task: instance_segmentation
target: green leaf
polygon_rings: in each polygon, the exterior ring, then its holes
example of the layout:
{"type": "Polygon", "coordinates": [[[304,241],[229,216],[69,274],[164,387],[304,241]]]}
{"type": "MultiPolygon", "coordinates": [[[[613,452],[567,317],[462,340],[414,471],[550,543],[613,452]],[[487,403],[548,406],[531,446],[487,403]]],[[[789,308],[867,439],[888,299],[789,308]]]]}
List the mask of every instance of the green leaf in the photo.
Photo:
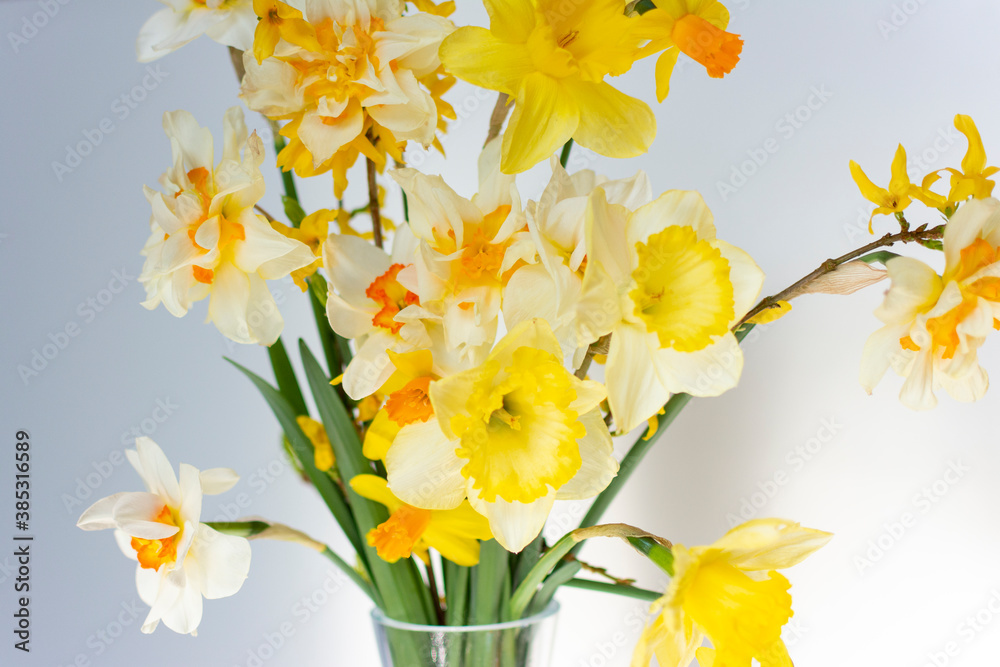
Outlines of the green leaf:
{"type": "Polygon", "coordinates": [[[650,537],[628,537],[628,542],[649,558],[656,565],[670,576],[674,576],[674,570],[673,566],[674,558],[671,550],[666,548],[650,537]]]}
{"type": "MultiPolygon", "coordinates": [[[[358,474],[369,474],[373,472],[370,462],[363,456],[361,443],[352,419],[329,382],[329,378],[304,342],[300,340],[300,351],[305,372],[320,417],[335,453],[338,469],[346,483],[358,474]]],[[[418,624],[433,624],[434,615],[430,594],[411,558],[390,564],[379,558],[374,548],[365,543],[361,552],[369,566],[375,586],[385,603],[384,611],[392,618],[418,624]]],[[[390,517],[387,509],[380,504],[361,497],[348,484],[346,494],[356,522],[358,533],[364,535],[390,517]]]]}
{"type": "Polygon", "coordinates": [[[295,228],[299,227],[306,216],[306,214],[297,200],[289,196],[283,196],[282,199],[284,205],[284,209],[287,217],[295,228]]]}
{"type": "Polygon", "coordinates": [[[941,240],[933,239],[928,239],[920,242],[923,246],[933,250],[942,251],[944,250],[943,243],[941,240]]]}
{"type": "Polygon", "coordinates": [[[578,543],[574,538],[572,533],[567,533],[549,549],[529,572],[522,583],[515,590],[511,597],[509,618],[515,620],[522,618],[531,601],[545,578],[578,543]]]}
{"type": "Polygon", "coordinates": [[[308,416],[308,410],[294,371],[280,336],[275,343],[268,348],[268,352],[272,367],[274,371],[278,387],[284,397],[288,402],[297,415],[303,415],[308,416]]]}
{"type": "Polygon", "coordinates": [[[540,613],[548,606],[559,587],[572,580],[582,567],[580,561],[569,561],[561,564],[547,577],[536,595],[529,608],[528,615],[532,615],[540,613]]]}
{"type": "Polygon", "coordinates": [[[227,357],[229,362],[249,378],[262,394],[274,413],[292,448],[310,480],[321,496],[356,551],[362,553],[363,545],[351,510],[341,490],[330,477],[315,467],[312,444],[297,423],[295,413],[289,403],[274,387],[252,372],[227,357]]]}

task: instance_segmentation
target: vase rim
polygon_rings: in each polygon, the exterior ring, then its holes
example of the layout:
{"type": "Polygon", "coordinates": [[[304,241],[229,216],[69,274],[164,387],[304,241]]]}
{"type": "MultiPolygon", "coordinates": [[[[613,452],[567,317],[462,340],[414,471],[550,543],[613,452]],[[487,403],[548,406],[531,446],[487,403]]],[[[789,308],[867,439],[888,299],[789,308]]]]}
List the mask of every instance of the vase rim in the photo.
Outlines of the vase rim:
{"type": "Polygon", "coordinates": [[[459,632],[473,632],[495,631],[525,627],[535,624],[555,615],[561,609],[558,601],[552,600],[543,611],[537,614],[513,621],[476,625],[453,626],[441,625],[423,625],[400,621],[390,618],[378,607],[373,608],[371,612],[372,619],[376,624],[403,630],[421,632],[442,632],[446,633],[459,632]]]}

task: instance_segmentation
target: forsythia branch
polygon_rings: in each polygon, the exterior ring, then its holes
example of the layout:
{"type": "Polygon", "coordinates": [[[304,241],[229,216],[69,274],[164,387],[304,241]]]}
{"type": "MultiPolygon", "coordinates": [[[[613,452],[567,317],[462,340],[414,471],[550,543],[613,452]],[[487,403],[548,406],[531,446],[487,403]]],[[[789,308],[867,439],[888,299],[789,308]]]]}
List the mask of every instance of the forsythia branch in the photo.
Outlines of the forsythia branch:
{"type": "Polygon", "coordinates": [[[370,159],[366,157],[367,171],[367,176],[369,195],[369,203],[368,208],[372,222],[374,239],[374,243],[379,249],[383,248],[383,241],[380,208],[378,194],[378,188],[376,178],[376,164],[370,159]]]}
{"type": "Polygon", "coordinates": [[[930,229],[923,225],[911,231],[904,224],[902,232],[894,234],[888,234],[877,240],[835,259],[828,259],[815,270],[781,292],[763,299],[753,308],[732,328],[735,332],[749,320],[761,312],[797,295],[807,286],[822,276],[835,270],[843,264],[860,257],[880,248],[890,246],[898,242],[907,243],[939,239],[944,236],[945,224],[930,229]]]}

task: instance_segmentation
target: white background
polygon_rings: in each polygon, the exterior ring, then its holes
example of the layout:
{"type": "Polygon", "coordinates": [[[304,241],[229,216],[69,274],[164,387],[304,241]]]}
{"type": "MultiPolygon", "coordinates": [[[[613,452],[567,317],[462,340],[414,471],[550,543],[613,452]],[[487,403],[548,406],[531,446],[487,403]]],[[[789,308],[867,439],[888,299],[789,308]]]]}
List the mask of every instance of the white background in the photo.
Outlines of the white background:
{"type": "MultiPolygon", "coordinates": [[[[204,38],[154,64],[159,83],[134,58],[133,39],[156,2],[49,0],[59,11],[17,48],[9,40],[45,3],[18,1],[0,3],[3,177],[0,181],[0,307],[2,314],[0,536],[13,534],[12,466],[15,431],[29,429],[33,446],[32,653],[13,651],[9,542],[0,545],[0,663],[14,665],[251,665],[263,645],[267,665],[368,665],[376,663],[365,598],[346,583],[311,612],[301,603],[338,575],[313,553],[285,544],[255,544],[251,576],[237,597],[207,603],[198,638],[137,630],[145,610],[135,594],[132,569],[107,534],[84,533],[73,526],[81,510],[100,496],[140,487],[128,465],[114,466],[134,427],[149,433],[176,463],[234,467],[244,478],[237,490],[205,503],[206,518],[222,518],[241,492],[249,506],[235,510],[293,524],[345,551],[345,542],[316,495],[283,464],[275,421],[251,385],[222,359],[223,354],[266,374],[264,349],[230,346],[203,318],[204,304],[184,320],[142,309],[138,276],[149,214],[140,186],[154,184],[171,159],[159,122],[163,111],[186,108],[219,137],[223,112],[238,100],[226,49],[204,38]],[[113,129],[71,172],[57,177],[52,166],[107,117],[113,129]],[[79,330],[37,376],[22,378],[17,370],[71,323],[79,330]],[[275,652],[265,642],[287,621],[295,633],[275,652]]],[[[710,543],[730,527],[729,515],[782,516],[837,534],[830,545],[790,573],[796,613],[786,637],[797,665],[987,665],[1000,654],[1000,605],[996,413],[996,391],[978,405],[960,405],[945,397],[935,411],[916,414],[898,404],[899,379],[889,378],[868,398],[857,383],[858,360],[883,289],[877,286],[852,297],[805,297],[792,314],[745,344],[747,362],[741,386],[721,398],[693,402],[607,514],[689,545],[710,543]],[[953,484],[940,481],[952,466],[965,472],[953,484]],[[908,512],[914,520],[901,532],[892,528],[908,512]]],[[[955,112],[975,118],[994,163],[1000,162],[1000,99],[995,42],[1000,6],[986,0],[847,0],[837,3],[741,0],[732,3],[732,29],[746,38],[743,61],[725,81],[712,80],[696,65],[678,67],[669,100],[656,107],[659,134],[648,156],[619,162],[574,152],[571,169],[588,166],[615,178],[647,169],[657,192],[673,188],[699,189],[715,213],[720,237],[748,250],[767,272],[767,293],[779,290],[827,259],[867,242],[865,204],[848,175],[848,159],[857,159],[876,182],[885,184],[897,141],[924,162],[911,175],[960,163],[966,142],[950,128],[955,112]],[[779,150],[725,198],[718,189],[771,137],[779,150]]],[[[554,665],[572,667],[628,664],[644,604],[565,589],[554,665]]],[[[446,142],[448,161],[432,155],[416,167],[443,174],[461,193],[473,194],[475,147],[481,145],[494,99],[459,85],[450,96],[462,115],[446,142]]],[[[650,587],[663,586],[655,570],[618,543],[588,545],[583,557],[650,587]]],[[[290,348],[300,334],[315,345],[309,307],[290,282],[278,282],[290,348]]],[[[641,63],[615,84],[655,105],[651,61],[641,63]]],[[[300,184],[306,211],[332,204],[328,178],[300,184]]],[[[519,180],[524,198],[536,197],[549,175],[544,164],[519,180]]],[[[462,0],[458,21],[485,23],[480,3],[462,0]]],[[[280,211],[278,174],[268,170],[267,210],[280,211]]],[[[1000,367],[995,341],[981,352],[987,369],[1000,367]]],[[[364,196],[356,178],[349,205],[360,205],[364,196]]],[[[553,515],[569,528],[575,507],[553,515]]],[[[890,231],[891,219],[880,218],[877,232],[890,231]]]]}

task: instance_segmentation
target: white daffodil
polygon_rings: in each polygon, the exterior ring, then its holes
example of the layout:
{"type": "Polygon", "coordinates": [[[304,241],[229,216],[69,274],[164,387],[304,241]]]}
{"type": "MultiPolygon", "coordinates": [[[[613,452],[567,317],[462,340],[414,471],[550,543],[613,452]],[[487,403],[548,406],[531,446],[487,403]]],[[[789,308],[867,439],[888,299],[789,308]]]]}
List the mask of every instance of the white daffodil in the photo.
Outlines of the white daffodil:
{"type": "Polygon", "coordinates": [[[160,0],[166,7],[155,13],[142,27],[136,45],[137,58],[141,62],[150,62],[176,50],[203,34],[221,44],[243,50],[251,48],[257,19],[252,9],[252,0],[160,0]]]}
{"type": "Polygon", "coordinates": [[[209,296],[208,319],[227,337],[238,343],[272,344],[282,332],[283,320],[265,281],[282,278],[316,260],[309,246],[275,232],[264,217],[254,212],[254,206],[264,194],[265,184],[259,168],[264,158],[263,145],[256,133],[248,138],[242,111],[235,106],[226,112],[223,157],[213,169],[213,138],[208,130],[199,126],[193,116],[184,110],[164,114],[164,127],[172,146],[174,165],[160,178],[164,193],[145,187],[145,194],[152,207],[151,236],[141,253],[147,258],[139,279],[148,294],[143,306],[152,310],[162,303],[171,314],[182,318],[194,302],[209,296]]]}
{"type": "Polygon", "coordinates": [[[891,282],[884,301],[874,314],[886,325],[867,340],[862,359],[861,384],[870,394],[889,367],[905,379],[899,398],[906,406],[916,410],[933,408],[937,402],[934,389],[943,389],[958,401],[976,401],[984,395],[988,386],[987,373],[978,360],[978,350],[989,334],[1000,326],[1000,200],[989,198],[964,203],[947,223],[943,240],[946,265],[943,277],[919,260],[903,257],[890,259],[886,264],[891,282]]]}
{"type": "Polygon", "coordinates": [[[279,165],[305,176],[333,170],[337,197],[346,186],[346,172],[361,153],[383,165],[387,151],[401,161],[398,145],[411,139],[427,146],[434,142],[440,117],[439,62],[437,50],[444,37],[454,30],[454,25],[445,18],[420,11],[402,16],[404,3],[396,0],[316,0],[306,3],[304,14],[276,0],[257,3],[268,6],[255,35],[254,48],[244,53],[245,76],[241,96],[249,107],[271,118],[289,120],[281,132],[292,141],[279,157],[279,165]]]}
{"type": "Polygon", "coordinates": [[[401,273],[412,264],[417,241],[405,226],[397,230],[393,239],[392,253],[388,254],[360,237],[334,234],[329,236],[323,247],[323,259],[329,286],[326,310],[331,327],[339,335],[357,341],[357,351],[345,370],[343,384],[345,392],[356,400],[369,396],[381,387],[395,369],[386,351],[399,353],[431,348],[432,342],[419,309],[421,299],[410,284],[401,282],[401,273]],[[416,313],[406,321],[403,316],[416,313]]]}
{"type": "Polygon", "coordinates": [[[202,616],[203,598],[216,599],[231,596],[240,589],[249,571],[251,550],[247,539],[220,533],[200,522],[203,495],[215,495],[229,490],[239,479],[233,470],[220,468],[201,471],[187,464],[181,464],[179,481],[161,449],[149,438],[141,437],[136,440],[136,450],[126,450],[127,458],[144,482],[148,492],[120,493],[101,499],[84,512],[77,524],[83,530],[115,529],[116,540],[125,555],[137,561],[136,582],[140,598],[151,608],[141,628],[143,633],[153,633],[161,620],[169,629],[182,634],[195,634],[202,616]]]}
{"type": "Polygon", "coordinates": [[[618,471],[618,465],[612,454],[612,440],[598,408],[606,393],[599,383],[578,380],[563,367],[560,345],[545,321],[537,320],[520,323],[499,342],[483,365],[430,383],[429,392],[435,418],[423,423],[410,423],[401,429],[390,446],[385,459],[390,490],[402,501],[417,508],[436,510],[456,508],[467,497],[473,508],[489,520],[491,530],[498,542],[511,552],[519,552],[539,534],[555,500],[591,498],[604,490],[618,471]]]}
{"type": "Polygon", "coordinates": [[[625,433],[657,413],[671,394],[684,392],[697,396],[716,396],[737,385],[744,358],[731,328],[753,305],[762,287],[764,274],[747,253],[717,238],[711,213],[698,192],[669,191],[652,202],[631,211],[626,206],[610,203],[604,190],[598,187],[591,196],[586,213],[588,259],[577,317],[580,342],[594,341],[607,334],[612,334],[605,373],[609,402],[618,430],[625,433]]]}
{"type": "Polygon", "coordinates": [[[484,148],[479,160],[479,192],[470,200],[460,196],[438,176],[429,176],[412,169],[397,169],[390,173],[408,196],[410,226],[420,242],[414,263],[413,279],[419,287],[423,308],[442,317],[447,351],[456,351],[474,365],[480,363],[495,340],[504,285],[524,254],[529,254],[530,243],[514,233],[525,229],[513,176],[501,174],[499,168],[500,141],[496,138],[484,148]]]}
{"type": "Polygon", "coordinates": [[[576,353],[575,365],[579,365],[589,340],[581,343],[577,334],[576,318],[579,299],[582,295],[583,277],[587,263],[586,229],[585,224],[588,197],[598,185],[604,190],[610,203],[620,205],[632,210],[652,201],[652,192],[646,173],[639,171],[632,178],[610,181],[587,169],[569,175],[554,156],[550,160],[553,175],[538,201],[529,201],[526,206],[527,232],[518,233],[530,240],[535,256],[523,257],[528,263],[515,271],[504,289],[503,300],[504,321],[509,328],[531,318],[543,318],[551,325],[566,354],[576,353]]]}

